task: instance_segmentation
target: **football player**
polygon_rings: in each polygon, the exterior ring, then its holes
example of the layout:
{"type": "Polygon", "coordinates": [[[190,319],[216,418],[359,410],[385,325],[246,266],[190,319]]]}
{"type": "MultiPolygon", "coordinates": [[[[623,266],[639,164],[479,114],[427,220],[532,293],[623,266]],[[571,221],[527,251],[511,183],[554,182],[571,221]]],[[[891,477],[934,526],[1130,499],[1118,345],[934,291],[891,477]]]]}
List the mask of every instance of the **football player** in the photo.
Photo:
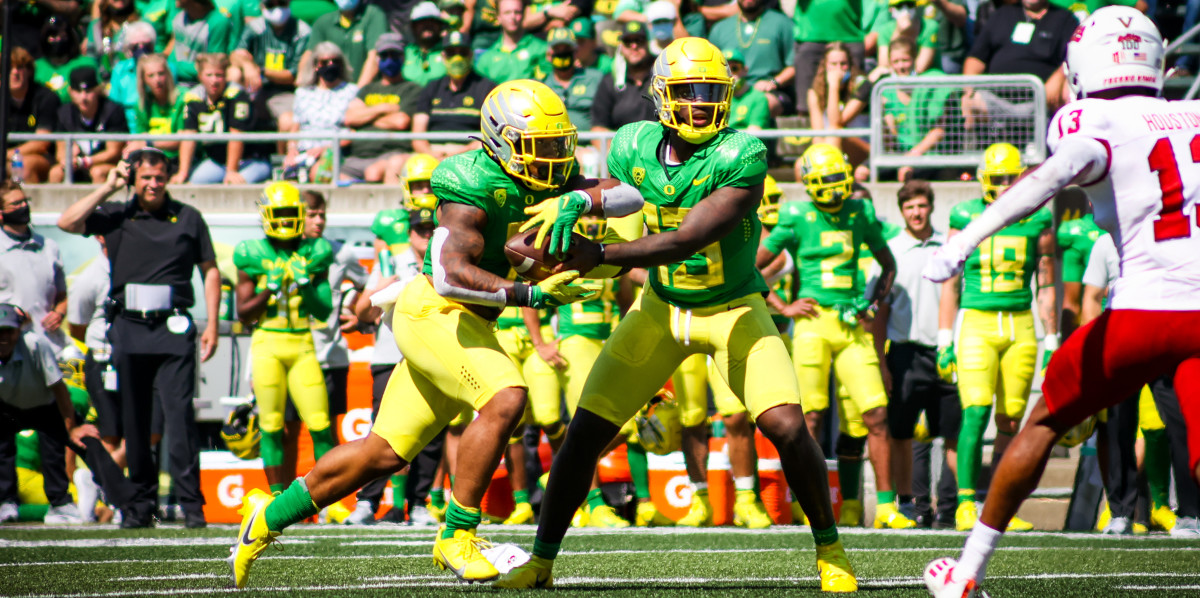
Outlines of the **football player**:
{"type": "Polygon", "coordinates": [[[1026,220],[1068,183],[1080,185],[1093,206],[1096,223],[1111,234],[1120,256],[1120,273],[1110,292],[1109,309],[1073,333],[1051,359],[1043,386],[1043,395],[997,467],[981,517],[969,535],[960,559],[936,559],[925,571],[926,586],[935,597],[974,597],[985,577],[986,566],[1011,518],[1039,480],[1056,440],[1092,414],[1120,402],[1159,376],[1172,374],[1189,437],[1193,476],[1200,461],[1200,334],[1200,261],[1200,232],[1193,216],[1200,197],[1200,181],[1191,149],[1200,133],[1200,103],[1162,100],[1163,38],[1151,20],[1133,7],[1106,6],[1086,17],[1067,45],[1065,76],[1076,100],[1059,109],[1049,126],[1048,145],[1053,155],[1015,185],[934,253],[924,272],[927,278],[942,282],[958,272],[980,244],[1012,224],[1026,220]]]}
{"type": "MultiPolygon", "coordinates": [[[[970,256],[962,273],[943,284],[939,314],[938,365],[940,373],[950,381],[951,366],[956,371],[960,399],[963,409],[957,456],[958,505],[955,518],[958,531],[971,530],[977,518],[976,487],[982,461],[982,443],[995,400],[997,435],[993,445],[993,463],[998,463],[1024,416],[1038,357],[1038,342],[1034,328],[1032,279],[1037,273],[1039,313],[1046,329],[1045,348],[1048,354],[1058,348],[1054,257],[1056,249],[1051,210],[1043,208],[985,240],[970,256]],[[954,333],[957,319],[957,343],[954,333]]],[[[1024,171],[1019,150],[1010,144],[998,143],[986,149],[978,173],[984,196],[952,207],[948,236],[952,238],[983,213],[1024,171]]],[[[1009,522],[1009,531],[1031,531],[1032,524],[1015,517],[1009,522]]]]}
{"type": "MultiPolygon", "coordinates": [[[[432,188],[438,199],[437,223],[423,266],[423,275],[406,286],[393,311],[393,330],[404,359],[392,374],[381,402],[379,416],[366,437],[338,447],[319,460],[311,472],[276,497],[256,490],[245,496],[240,534],[229,559],[236,587],[245,586],[252,563],[285,528],[306,518],[369,481],[402,469],[442,428],[468,408],[479,414],[465,429],[461,443],[471,449],[457,454],[455,483],[433,550],[434,562],[464,581],[487,581],[500,575],[480,550],[486,543],[476,536],[482,498],[510,438],[525,411],[527,387],[517,367],[500,346],[492,328],[503,307],[510,305],[543,309],[592,297],[594,291],[573,283],[579,272],[566,270],[533,285],[507,279],[511,267],[502,248],[525,221],[568,233],[581,214],[621,216],[640,211],[643,201],[637,190],[628,185],[582,190],[573,154],[577,135],[562,101],[546,85],[526,79],[499,84],[483,101],[481,121],[483,147],[444,160],[433,173],[432,188]]],[[[549,241],[561,253],[570,239],[556,232],[549,241]]]]}
{"type": "Polygon", "coordinates": [[[325,321],[333,313],[328,271],[334,259],[333,247],[323,238],[305,239],[306,206],[296,186],[287,182],[274,182],[265,188],[258,202],[265,238],[239,242],[234,251],[233,261],[238,270],[236,293],[238,317],[248,326],[254,326],[250,352],[252,384],[259,411],[259,425],[261,430],[260,453],[271,493],[283,491],[288,481],[284,472],[284,411],[289,394],[312,438],[314,457],[319,459],[336,445],[336,436],[331,426],[326,385],[313,342],[312,328],[315,322],[325,321]]]}
{"type": "Polygon", "coordinates": [[[795,377],[779,373],[789,369],[789,358],[761,297],[768,287],[754,264],[761,228],[755,210],[762,198],[767,148],[754,136],[727,129],[733,80],[721,51],[705,39],[689,37],[675,40],[655,59],[651,85],[657,120],[627,124],[616,133],[608,160],[609,172],[623,182],[638,187],[647,200],[642,213],[650,234],[630,242],[577,248],[560,268],[588,271],[597,265],[650,268],[650,278],[637,306],[623,318],[594,365],[551,472],[531,561],[507,573],[496,585],[503,587],[546,587],[552,585],[552,567],[576,506],[585,498],[595,464],[618,430],[662,387],[682,361],[696,352],[715,356],[718,369],[766,435],[778,447],[786,477],[812,521],[822,590],[853,591],[858,586],[837,534],[821,450],[807,432],[795,377]]]}
{"type": "Polygon", "coordinates": [[[840,433],[836,448],[842,489],[845,497],[840,524],[861,525],[862,508],[856,492],[860,485],[863,448],[867,443],[876,478],[877,505],[874,525],[878,528],[907,529],[916,524],[898,511],[890,474],[891,443],[886,414],[887,400],[871,335],[861,322],[872,314],[875,303],[889,292],[896,267],[870,200],[851,199],[852,183],[851,168],[838,148],[825,144],[813,144],[800,159],[800,171],[811,201],[798,203],[764,241],[757,262],[764,267],[786,250],[799,266],[798,299],[784,306],[777,298],[770,299],[784,315],[794,318],[793,358],[809,430],[815,433],[823,411],[829,407],[829,379],[831,363],[848,397],[840,402],[840,433]],[[872,298],[863,297],[865,276],[860,275],[860,251],[864,242],[882,269],[872,298]]]}
{"type": "Polygon", "coordinates": [[[387,249],[393,256],[403,254],[409,243],[409,211],[436,208],[437,199],[431,188],[430,181],[433,172],[440,162],[429,154],[417,153],[410,156],[405,163],[401,179],[403,193],[401,208],[381,210],[372,222],[371,231],[376,237],[374,245],[375,253],[378,254],[387,249]]]}

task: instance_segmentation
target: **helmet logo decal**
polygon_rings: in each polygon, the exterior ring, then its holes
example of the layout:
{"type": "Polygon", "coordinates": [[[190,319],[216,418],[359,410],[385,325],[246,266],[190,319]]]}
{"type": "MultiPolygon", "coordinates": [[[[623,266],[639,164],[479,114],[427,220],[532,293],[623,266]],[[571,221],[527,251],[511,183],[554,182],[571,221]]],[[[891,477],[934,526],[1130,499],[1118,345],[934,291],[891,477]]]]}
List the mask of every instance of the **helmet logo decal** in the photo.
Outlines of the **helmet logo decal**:
{"type": "Polygon", "coordinates": [[[1132,17],[1118,17],[1118,21],[1122,23],[1125,28],[1131,27],[1132,21],[1132,17]]]}
{"type": "Polygon", "coordinates": [[[640,186],[644,180],[646,173],[644,169],[640,167],[634,167],[632,170],[632,175],[635,185],[636,186],[640,186]]]}
{"type": "Polygon", "coordinates": [[[669,196],[673,196],[676,190],[673,185],[669,184],[662,189],[664,193],[669,196]]]}
{"type": "Polygon", "coordinates": [[[1075,30],[1072,36],[1071,41],[1076,42],[1080,41],[1083,37],[1086,25],[1079,25],[1075,30]]]}
{"type": "Polygon", "coordinates": [[[1120,43],[1123,50],[1135,50],[1139,49],[1142,39],[1139,35],[1132,33],[1128,33],[1118,37],[1117,41],[1120,43]]]}

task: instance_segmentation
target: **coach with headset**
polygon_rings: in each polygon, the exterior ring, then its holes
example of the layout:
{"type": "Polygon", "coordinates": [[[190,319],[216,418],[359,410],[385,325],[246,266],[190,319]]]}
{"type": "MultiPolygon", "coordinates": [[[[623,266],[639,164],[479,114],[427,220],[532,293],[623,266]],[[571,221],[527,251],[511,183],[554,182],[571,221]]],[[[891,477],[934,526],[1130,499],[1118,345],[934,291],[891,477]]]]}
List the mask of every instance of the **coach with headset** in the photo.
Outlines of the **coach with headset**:
{"type": "Polygon", "coordinates": [[[199,479],[198,436],[193,401],[197,385],[197,329],[188,311],[195,304],[191,272],[198,266],[204,282],[204,298],[209,318],[199,337],[200,360],[211,358],[218,343],[217,317],[220,295],[220,279],[208,227],[198,210],[171,198],[166,188],[170,164],[161,150],[146,148],[133,152],[112,171],[100,187],[62,212],[57,225],[67,233],[104,236],[110,261],[111,283],[107,313],[114,375],[106,376],[105,385],[115,386],[115,404],[96,403],[100,417],[118,423],[119,434],[125,438],[130,477],[137,492],[123,514],[122,528],[152,527],[157,509],[158,471],[150,443],[152,403],[156,396],[161,401],[170,471],[188,528],[205,527],[199,479]],[[132,187],[133,195],[128,201],[104,203],[115,194],[132,187]]]}

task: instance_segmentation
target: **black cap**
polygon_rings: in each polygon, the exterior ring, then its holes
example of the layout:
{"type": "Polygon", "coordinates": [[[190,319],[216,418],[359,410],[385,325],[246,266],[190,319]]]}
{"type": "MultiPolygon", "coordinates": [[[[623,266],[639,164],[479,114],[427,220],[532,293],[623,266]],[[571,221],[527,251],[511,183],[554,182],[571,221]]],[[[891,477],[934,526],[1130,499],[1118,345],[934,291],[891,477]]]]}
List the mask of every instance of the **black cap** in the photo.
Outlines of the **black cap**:
{"type": "Polygon", "coordinates": [[[444,35],[442,40],[443,48],[458,47],[471,47],[471,40],[469,35],[456,31],[450,31],[444,35]]]}
{"type": "Polygon", "coordinates": [[[410,226],[414,227],[420,224],[435,224],[434,211],[425,207],[420,209],[410,211],[409,218],[410,226]]]}
{"type": "Polygon", "coordinates": [[[69,78],[69,84],[71,89],[81,91],[93,89],[99,86],[98,76],[95,68],[90,66],[82,66],[71,71],[69,78]]]}
{"type": "Polygon", "coordinates": [[[644,23],[636,21],[628,21],[623,26],[620,37],[622,39],[631,38],[648,39],[648,34],[647,27],[644,23]]]}

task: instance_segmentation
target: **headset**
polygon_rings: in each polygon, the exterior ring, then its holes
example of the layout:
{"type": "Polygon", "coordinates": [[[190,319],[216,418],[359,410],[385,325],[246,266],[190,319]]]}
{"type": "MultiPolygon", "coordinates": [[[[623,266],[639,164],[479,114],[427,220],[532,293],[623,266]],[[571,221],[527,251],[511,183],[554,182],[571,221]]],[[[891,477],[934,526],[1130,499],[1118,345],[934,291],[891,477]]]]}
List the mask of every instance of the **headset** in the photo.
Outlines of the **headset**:
{"type": "Polygon", "coordinates": [[[149,156],[155,156],[167,165],[167,173],[168,177],[172,176],[178,167],[170,160],[165,152],[152,146],[145,146],[129,153],[123,160],[129,167],[126,178],[126,190],[130,189],[133,185],[137,167],[143,159],[149,156]]]}

